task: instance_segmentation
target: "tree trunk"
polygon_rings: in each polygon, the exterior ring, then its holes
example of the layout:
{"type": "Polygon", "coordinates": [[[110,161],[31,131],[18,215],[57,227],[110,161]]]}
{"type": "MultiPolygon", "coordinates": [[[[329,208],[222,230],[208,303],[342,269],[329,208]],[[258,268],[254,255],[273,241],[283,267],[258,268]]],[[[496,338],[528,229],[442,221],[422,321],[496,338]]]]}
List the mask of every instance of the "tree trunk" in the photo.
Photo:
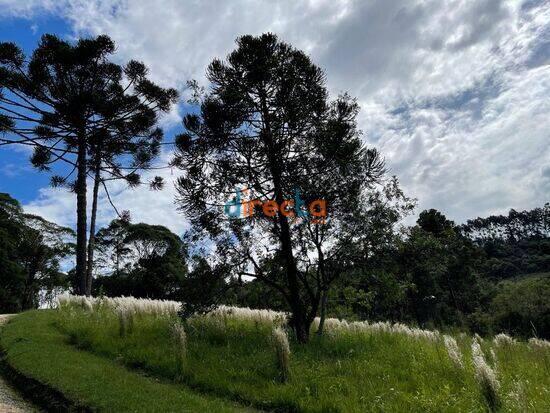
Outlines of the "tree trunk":
{"type": "Polygon", "coordinates": [[[326,310],[328,298],[328,291],[324,289],[323,289],[321,293],[320,317],[317,333],[318,336],[322,336],[324,328],[324,325],[326,317],[326,310]]]}
{"type": "Polygon", "coordinates": [[[27,266],[26,271],[27,276],[26,278],[23,296],[22,307],[23,311],[37,308],[36,301],[36,293],[35,282],[37,270],[36,270],[34,265],[29,265],[31,266],[27,266]]]}
{"type": "Polygon", "coordinates": [[[88,244],[88,251],[86,275],[86,295],[91,297],[92,287],[92,278],[94,262],[93,261],[94,257],[95,239],[95,231],[97,210],[99,186],[101,177],[100,168],[100,161],[95,166],[95,171],[93,193],[92,206],[90,224],[90,230],[88,244]]]}
{"type": "Polygon", "coordinates": [[[290,295],[290,305],[292,312],[292,322],[298,342],[303,343],[307,343],[309,339],[309,330],[310,322],[308,322],[305,309],[300,296],[300,289],[298,281],[298,277],[296,264],[293,253],[288,220],[281,213],[279,221],[281,228],[280,240],[284,258],[290,295]]]}
{"type": "MultiPolygon", "coordinates": [[[[284,258],[284,264],[286,271],[290,299],[289,303],[292,313],[292,323],[298,342],[305,343],[309,341],[309,329],[310,323],[307,319],[306,310],[302,302],[300,295],[300,289],[298,278],[297,267],[292,248],[292,242],[289,223],[287,217],[282,214],[277,214],[280,228],[279,241],[280,241],[282,254],[284,258]]],[[[269,112],[267,108],[265,97],[261,97],[261,108],[264,124],[263,138],[268,150],[268,158],[269,167],[273,180],[274,193],[276,202],[280,205],[284,202],[281,174],[282,169],[281,160],[275,156],[278,152],[275,146],[271,129],[269,116],[269,112]]]]}
{"type": "Polygon", "coordinates": [[[79,285],[79,294],[86,295],[86,274],[87,242],[87,185],[86,181],[87,175],[86,152],[86,144],[84,135],[79,136],[78,150],[76,190],[77,198],[77,235],[76,258],[76,275],[79,285]]]}
{"type": "Polygon", "coordinates": [[[314,243],[316,247],[318,255],[318,282],[319,288],[321,292],[320,305],[320,319],[319,326],[317,331],[317,335],[320,336],[323,334],[324,325],[326,317],[326,311],[328,296],[329,283],[326,275],[325,268],[325,264],[324,253],[322,249],[322,246],[319,240],[318,226],[317,225],[315,233],[314,243]]]}

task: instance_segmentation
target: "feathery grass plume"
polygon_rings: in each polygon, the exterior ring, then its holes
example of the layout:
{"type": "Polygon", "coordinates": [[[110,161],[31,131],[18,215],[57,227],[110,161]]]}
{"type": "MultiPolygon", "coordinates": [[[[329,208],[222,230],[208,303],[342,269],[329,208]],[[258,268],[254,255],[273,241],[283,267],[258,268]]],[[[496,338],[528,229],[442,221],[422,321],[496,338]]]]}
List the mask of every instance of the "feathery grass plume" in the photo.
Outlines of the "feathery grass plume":
{"type": "Polygon", "coordinates": [[[499,393],[500,384],[496,376],[495,370],[491,368],[487,362],[483,353],[479,342],[477,338],[474,338],[472,342],[472,355],[475,372],[475,377],[481,388],[482,392],[491,411],[497,411],[500,405],[499,393]]]}
{"type": "Polygon", "coordinates": [[[110,308],[115,311],[118,307],[123,307],[131,309],[134,314],[150,314],[158,316],[176,316],[182,304],[175,301],[163,300],[159,300],[129,297],[101,297],[97,298],[89,297],[84,297],[67,294],[63,294],[57,297],[58,308],[75,307],[89,308],[89,305],[99,307],[110,308]]]}
{"type": "MultiPolygon", "coordinates": [[[[357,321],[351,322],[334,318],[327,318],[325,321],[325,330],[328,336],[334,336],[341,332],[372,333],[379,333],[404,334],[414,339],[418,339],[436,342],[440,339],[440,333],[436,330],[432,331],[411,327],[401,323],[396,323],[392,324],[388,322],[376,322],[371,324],[367,321],[357,321]]],[[[313,322],[314,326],[318,326],[319,321],[317,317],[313,322]]]]}
{"type": "Polygon", "coordinates": [[[277,362],[280,374],[280,378],[282,382],[287,382],[290,376],[290,348],[289,344],[288,337],[285,330],[281,327],[275,327],[272,332],[272,338],[276,353],[277,358],[277,362]]]}
{"type": "Polygon", "coordinates": [[[81,298],[81,305],[83,309],[89,312],[93,312],[93,298],[84,296],[83,296],[81,298]]]}
{"type": "Polygon", "coordinates": [[[285,324],[288,318],[288,313],[281,312],[270,310],[251,309],[247,307],[236,307],[221,305],[208,313],[209,316],[221,318],[225,320],[229,318],[252,321],[259,324],[263,324],[281,326],[285,324]]]}
{"type": "Polygon", "coordinates": [[[530,338],[528,341],[529,346],[534,349],[544,350],[545,349],[550,349],[550,341],[544,340],[545,339],[534,338],[530,338]]]}
{"type": "Polygon", "coordinates": [[[511,389],[506,396],[507,404],[514,408],[514,411],[523,412],[529,411],[529,405],[528,400],[525,389],[524,385],[518,380],[514,380],[511,389]]]}
{"type": "Polygon", "coordinates": [[[510,336],[504,333],[499,333],[501,334],[496,335],[493,340],[494,344],[498,347],[499,346],[511,345],[516,343],[516,340],[510,336]]]}
{"type": "Polygon", "coordinates": [[[177,366],[177,370],[179,374],[183,374],[186,365],[187,347],[187,336],[183,325],[179,322],[174,322],[171,327],[171,332],[173,337],[175,350],[174,354],[175,354],[177,366]]]}
{"type": "Polygon", "coordinates": [[[455,365],[455,366],[459,368],[463,368],[464,366],[461,352],[458,345],[456,340],[452,337],[448,335],[444,335],[443,338],[444,344],[448,354],[451,360],[455,365]]]}
{"type": "Polygon", "coordinates": [[[56,297],[57,304],[57,309],[62,309],[70,307],[70,295],[68,294],[61,294],[56,297]]]}
{"type": "Polygon", "coordinates": [[[491,357],[493,364],[493,368],[496,374],[498,371],[498,360],[495,352],[493,348],[491,348],[490,351],[491,357]]]}
{"type": "Polygon", "coordinates": [[[311,325],[310,329],[313,331],[317,332],[319,328],[320,324],[320,317],[315,317],[311,325]]]}
{"type": "Polygon", "coordinates": [[[129,307],[121,306],[116,309],[116,313],[118,317],[119,323],[119,335],[124,338],[128,333],[132,332],[134,319],[133,309],[129,307]]]}

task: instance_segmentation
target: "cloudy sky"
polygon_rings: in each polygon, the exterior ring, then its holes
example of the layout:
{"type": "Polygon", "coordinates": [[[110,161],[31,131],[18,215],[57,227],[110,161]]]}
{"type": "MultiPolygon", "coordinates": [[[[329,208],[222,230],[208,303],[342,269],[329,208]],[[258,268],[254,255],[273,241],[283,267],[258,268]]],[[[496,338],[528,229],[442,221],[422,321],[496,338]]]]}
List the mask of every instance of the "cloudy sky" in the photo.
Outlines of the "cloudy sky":
{"type": "MultiPolygon", "coordinates": [[[[408,195],[419,198],[419,210],[436,207],[458,223],[473,217],[539,206],[550,200],[550,0],[501,1],[497,0],[282,0],[237,0],[222,2],[215,0],[81,0],[0,0],[0,41],[16,41],[27,51],[31,51],[42,33],[52,32],[68,39],[106,33],[117,42],[116,60],[140,59],[147,64],[155,81],[183,90],[188,78],[204,82],[205,67],[215,57],[223,57],[234,48],[234,38],[244,34],[259,34],[269,31],[307,52],[326,72],[330,91],[334,94],[346,91],[357,97],[361,105],[360,125],[366,142],[379,148],[386,158],[392,173],[399,177],[408,195]]],[[[9,192],[22,201],[27,209],[63,224],[72,224],[74,220],[74,197],[66,192],[49,188],[47,175],[31,170],[22,150],[2,147],[0,151],[0,192],[9,192]]],[[[115,202],[123,209],[130,209],[134,220],[163,224],[178,232],[185,230],[185,220],[173,207],[173,188],[170,184],[165,191],[151,194],[147,189],[129,190],[123,186],[113,187],[115,202]]],[[[188,108],[181,105],[162,121],[168,138],[180,129],[180,117],[188,108]]],[[[111,207],[102,199],[99,220],[102,225],[114,217],[111,207]]],[[[167,170],[164,176],[171,181],[178,172],[167,170]]],[[[166,152],[158,163],[170,158],[166,152]]]]}

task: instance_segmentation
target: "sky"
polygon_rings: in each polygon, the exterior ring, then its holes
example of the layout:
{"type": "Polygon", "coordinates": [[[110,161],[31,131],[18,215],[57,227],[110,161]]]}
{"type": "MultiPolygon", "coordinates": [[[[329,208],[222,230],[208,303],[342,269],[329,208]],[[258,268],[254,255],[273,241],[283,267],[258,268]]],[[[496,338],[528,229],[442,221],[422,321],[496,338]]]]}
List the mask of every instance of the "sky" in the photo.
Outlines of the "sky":
{"type": "MultiPolygon", "coordinates": [[[[113,60],[120,64],[134,58],[148,65],[152,79],[164,86],[175,87],[185,95],[186,80],[193,79],[206,86],[205,69],[214,57],[224,58],[235,46],[235,40],[239,35],[271,32],[305,52],[326,72],[328,89],[333,97],[345,91],[357,98],[361,108],[359,124],[365,144],[377,147],[386,159],[390,173],[397,175],[407,195],[418,199],[417,211],[434,207],[458,223],[479,216],[505,213],[510,209],[530,209],[550,202],[550,0],[280,0],[234,0],[226,2],[205,0],[0,0],[0,41],[14,41],[29,54],[44,33],[52,33],[69,40],[106,33],[118,44],[113,60]]],[[[25,209],[63,225],[75,225],[75,196],[65,190],[49,188],[49,174],[33,170],[28,163],[28,152],[20,148],[0,147],[0,192],[7,192],[21,201],[25,209]]],[[[130,189],[120,182],[110,187],[117,208],[131,211],[133,221],[161,224],[181,234],[187,226],[184,215],[175,208],[173,182],[179,171],[165,169],[166,190],[152,193],[146,188],[130,189]]],[[[181,104],[162,119],[166,140],[182,130],[181,117],[191,108],[181,104]]],[[[116,215],[104,196],[100,198],[98,224],[105,225],[116,215]]],[[[159,166],[171,157],[167,150],[158,160],[159,166]]]]}

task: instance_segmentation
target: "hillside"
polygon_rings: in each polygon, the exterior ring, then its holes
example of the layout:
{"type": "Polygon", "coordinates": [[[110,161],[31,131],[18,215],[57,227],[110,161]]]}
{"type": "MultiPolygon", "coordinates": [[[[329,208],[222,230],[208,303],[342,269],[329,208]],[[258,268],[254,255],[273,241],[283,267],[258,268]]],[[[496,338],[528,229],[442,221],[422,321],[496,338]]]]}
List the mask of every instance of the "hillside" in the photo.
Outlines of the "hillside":
{"type": "Polygon", "coordinates": [[[326,337],[314,338],[307,345],[297,345],[285,332],[286,314],[269,311],[222,307],[205,316],[194,316],[182,325],[176,317],[177,303],[134,299],[88,299],[65,297],[59,310],[24,313],[7,326],[0,340],[9,364],[23,373],[51,386],[77,404],[95,408],[109,406],[122,395],[126,401],[117,400],[118,411],[130,411],[145,391],[151,400],[178,387],[179,400],[162,411],[173,411],[189,402],[189,411],[203,411],[200,403],[218,404],[217,411],[250,408],[278,411],[322,412],[404,411],[441,412],[483,411],[489,408],[507,411],[547,411],[550,407],[549,342],[533,339],[529,343],[517,341],[507,335],[499,335],[494,340],[468,337],[464,333],[453,336],[396,324],[328,320],[326,337]],[[37,363],[31,353],[41,354],[48,345],[50,353],[57,347],[63,350],[56,356],[56,369],[45,363],[37,363]],[[70,363],[78,365],[67,380],[59,374],[70,363]],[[45,338],[57,337],[49,344],[32,340],[37,331],[45,338]],[[72,352],[87,358],[85,363],[77,363],[72,352]],[[99,382],[105,382],[110,389],[104,393],[99,382]],[[105,371],[104,376],[98,371],[97,362],[105,371]],[[146,378],[134,372],[147,372],[146,378]],[[122,380],[121,374],[130,375],[122,380]],[[98,390],[90,391],[97,384],[98,390]]]}

